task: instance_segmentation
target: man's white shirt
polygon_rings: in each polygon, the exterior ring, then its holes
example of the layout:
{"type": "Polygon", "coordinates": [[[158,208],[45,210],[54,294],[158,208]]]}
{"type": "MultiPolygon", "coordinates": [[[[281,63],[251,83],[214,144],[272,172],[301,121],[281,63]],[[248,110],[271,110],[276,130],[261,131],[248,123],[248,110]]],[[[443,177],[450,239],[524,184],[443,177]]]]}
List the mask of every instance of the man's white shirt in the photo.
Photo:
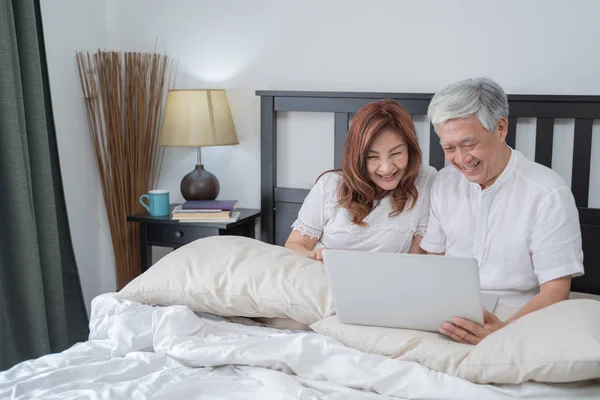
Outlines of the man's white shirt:
{"type": "Polygon", "coordinates": [[[584,273],[581,234],[578,212],[572,192],[556,172],[528,159],[516,150],[511,150],[511,157],[505,169],[490,188],[482,190],[479,184],[469,182],[461,173],[451,165],[438,172],[431,189],[431,207],[427,229],[420,246],[428,252],[476,258],[479,264],[481,289],[500,295],[500,301],[509,306],[521,307],[539,292],[539,286],[551,280],[569,275],[578,276],[584,273]]]}

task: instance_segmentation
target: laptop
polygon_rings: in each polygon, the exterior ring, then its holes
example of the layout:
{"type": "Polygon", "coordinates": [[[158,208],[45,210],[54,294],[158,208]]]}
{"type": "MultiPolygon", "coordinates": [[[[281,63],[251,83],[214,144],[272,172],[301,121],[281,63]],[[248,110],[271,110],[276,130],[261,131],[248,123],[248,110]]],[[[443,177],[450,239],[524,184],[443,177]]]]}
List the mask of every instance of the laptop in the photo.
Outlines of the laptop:
{"type": "Polygon", "coordinates": [[[477,259],[446,256],[405,254],[325,249],[323,253],[323,260],[327,273],[338,318],[341,323],[422,330],[437,332],[442,323],[454,317],[461,317],[483,325],[483,306],[492,313],[498,299],[497,295],[481,293],[480,285],[477,259]]]}

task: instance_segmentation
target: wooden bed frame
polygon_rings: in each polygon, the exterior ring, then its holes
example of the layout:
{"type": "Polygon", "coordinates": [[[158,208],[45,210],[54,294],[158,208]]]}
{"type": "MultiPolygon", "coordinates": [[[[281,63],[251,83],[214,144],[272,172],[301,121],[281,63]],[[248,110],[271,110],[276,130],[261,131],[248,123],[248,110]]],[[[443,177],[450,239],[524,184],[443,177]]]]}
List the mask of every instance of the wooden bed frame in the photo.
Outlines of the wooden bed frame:
{"type": "MultiPolygon", "coordinates": [[[[366,103],[385,98],[393,99],[403,106],[414,116],[424,116],[433,94],[390,93],[312,92],[294,91],[256,91],[261,100],[261,241],[283,245],[291,230],[290,226],[296,218],[301,205],[309,190],[305,189],[277,187],[277,113],[290,111],[334,113],[334,168],[340,167],[343,143],[349,127],[350,116],[366,103]]],[[[570,118],[575,120],[572,174],[572,190],[578,207],[583,240],[585,275],[573,280],[572,290],[580,292],[600,295],[600,209],[588,208],[593,119],[600,119],[600,96],[515,95],[509,95],[510,114],[507,142],[511,147],[515,148],[517,118],[528,117],[537,118],[536,128],[535,161],[551,168],[553,145],[554,118],[570,118]]],[[[444,155],[436,134],[430,125],[429,164],[439,169],[444,166],[444,155]]]]}

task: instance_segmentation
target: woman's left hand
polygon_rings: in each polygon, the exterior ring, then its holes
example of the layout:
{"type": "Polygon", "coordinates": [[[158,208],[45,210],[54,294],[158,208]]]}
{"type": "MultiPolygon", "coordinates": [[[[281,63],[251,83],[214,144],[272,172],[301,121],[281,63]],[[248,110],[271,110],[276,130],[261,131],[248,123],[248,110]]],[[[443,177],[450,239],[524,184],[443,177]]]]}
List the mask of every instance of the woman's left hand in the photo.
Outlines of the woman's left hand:
{"type": "Polygon", "coordinates": [[[319,249],[314,249],[309,252],[308,257],[314,260],[321,261],[323,261],[322,252],[325,248],[317,248],[319,249]]]}
{"type": "Polygon", "coordinates": [[[484,308],[484,325],[482,326],[468,320],[461,318],[453,318],[451,322],[449,321],[443,323],[439,330],[440,333],[460,343],[476,345],[487,336],[493,332],[499,330],[507,324],[484,308]]]}

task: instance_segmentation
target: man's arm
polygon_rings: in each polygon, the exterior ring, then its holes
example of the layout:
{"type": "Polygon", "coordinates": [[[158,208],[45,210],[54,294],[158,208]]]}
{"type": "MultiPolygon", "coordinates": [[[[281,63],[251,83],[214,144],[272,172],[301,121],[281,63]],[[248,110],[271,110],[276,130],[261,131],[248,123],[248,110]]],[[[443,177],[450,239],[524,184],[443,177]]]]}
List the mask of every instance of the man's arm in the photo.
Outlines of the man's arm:
{"type": "Polygon", "coordinates": [[[532,229],[530,250],[534,271],[540,283],[540,293],[535,296],[511,318],[504,323],[491,313],[484,311],[484,328],[465,319],[457,318],[442,325],[440,332],[460,342],[473,344],[477,343],[492,332],[525,315],[566,299],[569,297],[572,276],[577,276],[583,274],[583,254],[581,248],[581,238],[578,214],[572,194],[568,188],[562,188],[549,193],[539,205],[532,229]]]}
{"type": "Polygon", "coordinates": [[[577,208],[571,191],[566,186],[550,192],[540,203],[537,208],[537,213],[532,225],[530,252],[535,274],[536,274],[540,283],[540,292],[519,310],[509,321],[513,321],[527,314],[569,298],[572,277],[584,274],[581,233],[577,208]]]}
{"type": "Polygon", "coordinates": [[[458,342],[468,344],[477,344],[491,333],[502,328],[508,324],[527,314],[541,309],[568,298],[570,290],[571,276],[565,276],[542,284],[540,288],[540,293],[535,296],[515,315],[505,322],[503,322],[491,313],[484,309],[484,327],[463,318],[454,318],[450,321],[443,323],[439,331],[443,334],[458,342]]]}
{"type": "Polygon", "coordinates": [[[509,323],[525,315],[564,300],[568,299],[570,291],[572,276],[567,276],[552,280],[545,283],[540,286],[540,292],[536,295],[527,303],[512,317],[505,323],[509,323]]]}

